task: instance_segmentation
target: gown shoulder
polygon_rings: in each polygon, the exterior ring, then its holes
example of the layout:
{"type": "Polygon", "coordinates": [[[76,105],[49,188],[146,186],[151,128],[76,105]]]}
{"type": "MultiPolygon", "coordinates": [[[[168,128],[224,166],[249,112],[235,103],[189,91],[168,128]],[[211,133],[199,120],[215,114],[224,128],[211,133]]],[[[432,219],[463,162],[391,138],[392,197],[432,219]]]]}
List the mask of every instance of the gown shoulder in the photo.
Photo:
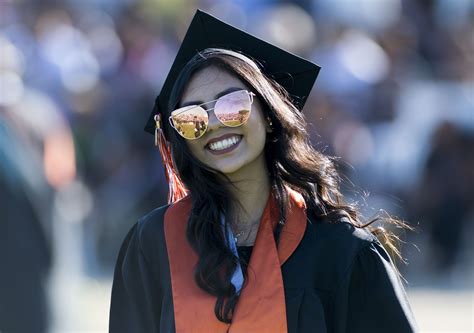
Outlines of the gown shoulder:
{"type": "Polygon", "coordinates": [[[335,331],[360,333],[366,332],[407,333],[416,332],[418,328],[403,285],[400,277],[396,270],[388,253],[379,242],[375,240],[358,251],[347,271],[346,275],[338,287],[335,294],[335,315],[340,319],[335,324],[341,326],[335,331]]]}
{"type": "Polygon", "coordinates": [[[137,236],[139,240],[142,247],[143,252],[148,256],[149,255],[156,254],[158,249],[157,246],[157,238],[164,240],[164,216],[169,204],[162,206],[154,209],[140,218],[136,223],[136,228],[137,236]]]}
{"type": "Polygon", "coordinates": [[[406,333],[417,332],[417,325],[408,301],[404,286],[391,257],[375,235],[363,228],[357,228],[347,220],[343,219],[332,223],[310,223],[314,247],[315,264],[317,273],[314,279],[318,281],[317,291],[324,300],[326,317],[329,331],[344,333],[348,332],[355,333],[379,332],[394,333],[406,333]]]}
{"type": "Polygon", "coordinates": [[[348,244],[351,248],[351,255],[344,273],[334,289],[334,309],[336,317],[340,319],[334,323],[340,326],[334,331],[359,333],[366,332],[406,333],[416,332],[418,328],[400,275],[391,257],[376,236],[365,230],[347,226],[344,227],[352,231],[348,244]]]}
{"type": "MultiPolygon", "coordinates": [[[[342,218],[341,220],[332,222],[316,222],[309,221],[307,233],[303,249],[305,253],[310,253],[313,259],[315,272],[318,278],[318,288],[331,292],[339,285],[346,276],[352,264],[354,259],[360,250],[377,241],[377,237],[365,229],[358,228],[342,218]]],[[[304,265],[300,263],[299,266],[304,265]]]]}
{"type": "Polygon", "coordinates": [[[330,244],[343,247],[345,251],[350,251],[354,253],[377,239],[375,235],[374,235],[364,228],[359,228],[355,226],[346,218],[341,218],[336,221],[329,222],[309,221],[309,224],[313,227],[315,235],[315,240],[323,245],[327,245],[330,244]]]}
{"type": "Polygon", "coordinates": [[[122,242],[116,262],[112,286],[109,319],[109,332],[173,332],[172,300],[170,296],[170,285],[168,267],[168,261],[164,239],[163,224],[164,214],[168,205],[155,209],[141,218],[132,226],[122,242]]]}

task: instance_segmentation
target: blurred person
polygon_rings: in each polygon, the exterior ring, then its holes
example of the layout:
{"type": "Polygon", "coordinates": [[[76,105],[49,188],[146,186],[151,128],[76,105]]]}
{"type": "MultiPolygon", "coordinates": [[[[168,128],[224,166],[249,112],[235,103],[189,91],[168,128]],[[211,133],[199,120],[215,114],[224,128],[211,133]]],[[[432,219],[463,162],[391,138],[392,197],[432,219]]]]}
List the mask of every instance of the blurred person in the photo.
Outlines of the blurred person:
{"type": "Polygon", "coordinates": [[[423,70],[422,75],[435,79],[454,80],[458,80],[472,75],[472,46],[470,50],[468,45],[472,45],[472,25],[464,28],[452,26],[443,26],[442,21],[439,19],[441,16],[448,17],[459,25],[465,24],[468,20],[464,19],[474,15],[474,6],[469,5],[469,1],[465,2],[465,11],[464,15],[455,15],[447,9],[450,7],[463,6],[462,1],[447,1],[426,0],[422,1],[407,1],[404,3],[405,9],[405,14],[407,18],[413,26],[417,39],[416,48],[419,65],[417,67],[423,70]],[[438,8],[438,12],[443,5],[445,7],[441,15],[435,15],[438,8]]]}
{"type": "Polygon", "coordinates": [[[418,199],[416,207],[413,207],[415,216],[422,216],[422,227],[428,233],[433,251],[432,260],[434,270],[438,273],[449,273],[458,262],[463,244],[463,236],[468,226],[469,220],[472,216],[474,204],[474,159],[472,153],[472,148],[474,144],[474,134],[449,122],[443,122],[438,127],[433,136],[431,151],[426,160],[420,183],[414,194],[418,199]],[[456,175],[451,177],[445,177],[450,174],[456,175]]]}
{"type": "Polygon", "coordinates": [[[50,304],[47,291],[53,263],[54,240],[53,233],[54,228],[53,205],[56,190],[68,183],[75,175],[75,159],[71,133],[52,97],[32,88],[38,80],[43,92],[52,87],[50,67],[44,67],[44,62],[36,52],[39,46],[38,40],[33,38],[29,31],[31,21],[24,20],[23,11],[18,11],[13,4],[6,4],[7,24],[0,34],[0,81],[2,85],[0,92],[0,216],[1,220],[0,233],[0,261],[4,264],[0,276],[0,332],[46,332],[50,323],[50,304]]]}
{"type": "Polygon", "coordinates": [[[7,116],[5,108],[0,107],[0,243],[0,262],[4,263],[0,277],[0,332],[47,332],[49,312],[45,284],[50,270],[52,261],[51,244],[50,201],[52,192],[43,172],[42,163],[37,141],[30,141],[23,128],[17,126],[14,120],[7,116]]]}
{"type": "MultiPolygon", "coordinates": [[[[356,206],[347,204],[339,190],[339,177],[332,158],[313,149],[310,145],[304,117],[301,110],[319,72],[318,66],[230,26],[199,10],[193,20],[147,123],[146,130],[155,134],[155,143],[159,146],[170,187],[168,204],[154,210],[139,220],[125,237],[117,259],[112,289],[109,325],[110,332],[352,332],[414,332],[416,325],[405,292],[393,260],[384,245],[395,255],[397,250],[388,231],[368,226],[380,218],[364,223],[356,206]]],[[[401,222],[389,217],[388,221],[403,226],[401,222]]]]}

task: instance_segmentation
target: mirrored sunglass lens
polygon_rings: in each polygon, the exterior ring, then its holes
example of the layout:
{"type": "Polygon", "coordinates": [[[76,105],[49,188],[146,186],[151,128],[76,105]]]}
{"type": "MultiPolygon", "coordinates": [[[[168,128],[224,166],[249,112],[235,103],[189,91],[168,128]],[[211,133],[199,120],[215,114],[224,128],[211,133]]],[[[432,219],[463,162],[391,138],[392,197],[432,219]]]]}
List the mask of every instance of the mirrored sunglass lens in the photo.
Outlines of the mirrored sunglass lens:
{"type": "Polygon", "coordinates": [[[174,126],[178,133],[185,138],[190,139],[196,139],[202,136],[205,132],[207,128],[208,122],[208,116],[206,111],[200,107],[194,107],[183,111],[177,110],[172,113],[172,118],[174,126]]]}
{"type": "Polygon", "coordinates": [[[245,123],[248,119],[250,115],[251,107],[250,97],[246,91],[239,91],[228,94],[217,101],[214,108],[214,112],[217,118],[226,126],[232,127],[236,127],[241,125],[245,123]]]}

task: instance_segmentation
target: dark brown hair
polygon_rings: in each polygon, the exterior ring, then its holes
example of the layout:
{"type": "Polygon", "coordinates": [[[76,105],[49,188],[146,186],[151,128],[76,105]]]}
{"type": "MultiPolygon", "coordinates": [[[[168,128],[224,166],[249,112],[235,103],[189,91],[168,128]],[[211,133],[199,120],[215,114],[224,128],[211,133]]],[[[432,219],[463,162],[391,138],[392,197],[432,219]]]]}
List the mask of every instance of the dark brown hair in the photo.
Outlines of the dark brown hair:
{"type": "MultiPolygon", "coordinates": [[[[335,223],[344,217],[357,227],[366,227],[380,219],[397,226],[406,226],[403,222],[389,216],[377,217],[362,225],[360,214],[356,204],[346,203],[339,189],[341,180],[336,168],[336,157],[327,156],[311,146],[304,116],[294,105],[286,90],[270,78],[264,75],[257,62],[237,52],[225,49],[206,49],[193,57],[182,70],[171,92],[168,108],[165,112],[164,119],[168,118],[170,111],[178,107],[182,93],[193,74],[209,66],[216,66],[240,78],[260,99],[265,117],[269,117],[273,125],[273,131],[267,137],[265,148],[265,157],[270,177],[271,186],[279,203],[281,220],[275,231],[277,246],[287,207],[287,186],[301,193],[306,201],[308,217],[313,221],[335,223]]],[[[189,191],[192,198],[192,208],[187,227],[187,238],[199,257],[194,274],[197,285],[208,293],[217,297],[215,308],[216,318],[230,324],[233,310],[239,298],[231,281],[231,277],[240,260],[226,247],[227,235],[221,232],[220,214],[227,216],[235,201],[229,189],[232,185],[224,174],[203,164],[190,153],[185,141],[164,121],[166,135],[171,144],[174,160],[180,177],[189,191]]],[[[399,253],[395,235],[380,228],[370,230],[379,236],[393,256],[401,257],[399,253]]]]}

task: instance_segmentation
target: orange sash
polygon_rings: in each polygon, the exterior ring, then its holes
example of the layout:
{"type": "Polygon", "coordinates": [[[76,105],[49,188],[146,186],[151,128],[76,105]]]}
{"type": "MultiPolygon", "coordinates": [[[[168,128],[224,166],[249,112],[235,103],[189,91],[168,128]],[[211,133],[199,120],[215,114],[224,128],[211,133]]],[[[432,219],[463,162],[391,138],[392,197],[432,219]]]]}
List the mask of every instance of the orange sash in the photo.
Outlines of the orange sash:
{"type": "Polygon", "coordinates": [[[223,332],[238,333],[287,333],[287,327],[285,300],[281,266],[296,249],[303,237],[307,224],[306,209],[303,197],[296,192],[288,188],[290,204],[286,218],[286,222],[281,232],[278,250],[273,235],[273,231],[278,222],[279,211],[276,199],[270,194],[263,212],[248,268],[248,280],[244,285],[233,315],[232,324],[221,323],[215,316],[214,311],[216,297],[208,294],[195,284],[193,276],[193,270],[197,262],[198,257],[187,241],[186,236],[186,227],[191,208],[191,198],[188,196],[170,206],[165,213],[164,229],[170,269],[176,333],[219,333],[223,332]]]}

